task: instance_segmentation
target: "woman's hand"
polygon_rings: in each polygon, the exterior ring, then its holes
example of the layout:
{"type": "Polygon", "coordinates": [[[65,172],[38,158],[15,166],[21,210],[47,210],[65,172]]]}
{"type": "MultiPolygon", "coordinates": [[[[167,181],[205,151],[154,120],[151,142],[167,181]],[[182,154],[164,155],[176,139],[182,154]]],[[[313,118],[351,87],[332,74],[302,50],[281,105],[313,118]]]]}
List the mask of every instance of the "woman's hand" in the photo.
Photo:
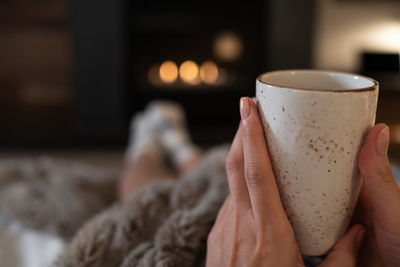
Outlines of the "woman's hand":
{"type": "MultiPolygon", "coordinates": [[[[263,131],[256,104],[249,98],[242,98],[240,104],[241,122],[226,161],[226,165],[230,194],[219,212],[216,222],[208,238],[206,266],[211,267],[238,266],[245,267],[276,266],[285,267],[304,266],[291,225],[283,209],[273,171],[270,163],[263,131]]],[[[355,225],[334,247],[320,267],[336,266],[355,266],[357,254],[365,231],[361,225],[355,225]]]]}
{"type": "Polygon", "coordinates": [[[387,155],[389,143],[389,130],[387,126],[383,124],[378,124],[370,130],[361,150],[359,157],[359,168],[364,179],[360,195],[359,204],[356,210],[355,221],[361,223],[366,226],[367,232],[365,241],[360,254],[360,266],[400,266],[400,190],[391,171],[387,155]]]}

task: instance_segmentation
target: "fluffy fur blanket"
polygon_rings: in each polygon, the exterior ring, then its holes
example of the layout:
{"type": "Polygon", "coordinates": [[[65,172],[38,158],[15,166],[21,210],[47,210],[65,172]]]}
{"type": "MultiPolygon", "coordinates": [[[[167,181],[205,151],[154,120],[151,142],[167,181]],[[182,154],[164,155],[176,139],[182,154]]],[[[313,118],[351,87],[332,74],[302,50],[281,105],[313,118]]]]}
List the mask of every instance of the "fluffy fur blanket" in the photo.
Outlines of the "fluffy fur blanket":
{"type": "Polygon", "coordinates": [[[17,220],[26,226],[60,236],[70,242],[53,265],[59,267],[108,267],[119,266],[123,267],[138,266],[204,266],[206,239],[218,212],[228,192],[224,163],[228,147],[224,146],[210,151],[197,169],[185,176],[173,181],[162,181],[151,184],[123,203],[117,203],[115,198],[117,171],[103,170],[79,164],[75,164],[47,159],[18,161],[5,161],[0,164],[0,221],[17,220]]]}
{"type": "MultiPolygon", "coordinates": [[[[160,181],[149,185],[123,203],[116,202],[116,184],[119,171],[89,166],[84,164],[48,159],[5,160],[0,162],[0,222],[5,223],[16,220],[27,227],[61,237],[69,243],[53,265],[57,267],[131,267],[135,266],[158,267],[191,267],[204,266],[206,240],[220,207],[228,193],[224,163],[227,151],[227,145],[210,151],[196,170],[186,176],[174,181],[160,181]]],[[[322,260],[316,257],[303,257],[307,266],[315,266],[322,260]]],[[[395,174],[399,175],[398,169],[394,168],[395,174]]]]}

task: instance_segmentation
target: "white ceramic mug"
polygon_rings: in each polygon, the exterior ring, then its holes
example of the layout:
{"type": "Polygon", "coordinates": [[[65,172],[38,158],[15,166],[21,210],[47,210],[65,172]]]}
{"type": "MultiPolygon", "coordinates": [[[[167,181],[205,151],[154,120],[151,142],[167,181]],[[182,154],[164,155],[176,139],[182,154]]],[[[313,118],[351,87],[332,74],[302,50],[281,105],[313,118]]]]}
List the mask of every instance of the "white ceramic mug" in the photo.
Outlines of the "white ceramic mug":
{"type": "Polygon", "coordinates": [[[263,124],[269,153],[279,189],[281,199],[288,217],[294,229],[296,239],[303,255],[325,255],[347,230],[359,193],[362,181],[357,166],[357,156],[368,130],[374,125],[379,87],[376,81],[359,75],[337,72],[313,70],[287,70],[266,73],[259,76],[256,82],[256,98],[263,124]]]}

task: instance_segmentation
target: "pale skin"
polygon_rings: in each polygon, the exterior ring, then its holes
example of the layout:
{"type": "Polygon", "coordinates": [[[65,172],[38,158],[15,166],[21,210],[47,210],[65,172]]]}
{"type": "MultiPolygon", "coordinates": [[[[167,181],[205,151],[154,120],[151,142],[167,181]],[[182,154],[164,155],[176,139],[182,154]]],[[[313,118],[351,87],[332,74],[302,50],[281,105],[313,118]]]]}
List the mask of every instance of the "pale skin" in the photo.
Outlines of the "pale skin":
{"type": "Polygon", "coordinates": [[[117,190],[119,199],[123,201],[129,198],[133,194],[145,186],[152,182],[159,180],[172,179],[176,179],[180,176],[193,169],[201,159],[202,155],[197,153],[192,155],[183,162],[174,170],[169,168],[157,157],[150,153],[143,152],[139,156],[126,164],[123,170],[119,181],[117,190]]]}
{"type": "MultiPolygon", "coordinates": [[[[265,266],[304,266],[299,249],[297,245],[292,227],[283,209],[275,179],[270,162],[258,110],[253,100],[249,98],[242,98],[240,111],[242,119],[226,161],[226,168],[230,193],[219,212],[217,219],[208,238],[206,267],[241,266],[254,267],[265,266]]],[[[320,266],[324,267],[335,266],[400,266],[400,190],[396,183],[390,168],[387,156],[387,151],[389,140],[388,127],[383,124],[378,124],[370,130],[359,155],[359,168],[364,180],[354,221],[358,224],[353,224],[348,231],[335,245],[320,266]]]]}

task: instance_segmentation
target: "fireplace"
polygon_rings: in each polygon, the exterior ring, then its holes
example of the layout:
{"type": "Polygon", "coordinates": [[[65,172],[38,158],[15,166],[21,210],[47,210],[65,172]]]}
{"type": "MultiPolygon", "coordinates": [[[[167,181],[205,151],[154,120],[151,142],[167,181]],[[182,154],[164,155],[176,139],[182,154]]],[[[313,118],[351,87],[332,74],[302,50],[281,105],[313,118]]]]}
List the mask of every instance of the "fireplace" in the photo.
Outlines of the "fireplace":
{"type": "Polygon", "coordinates": [[[255,78],[263,69],[265,40],[264,39],[264,1],[211,1],[207,0],[194,3],[187,1],[173,1],[129,2],[127,10],[127,44],[128,60],[127,65],[128,113],[132,114],[143,108],[148,101],[155,99],[168,99],[182,104],[187,112],[189,126],[196,142],[206,144],[231,140],[239,120],[238,101],[242,95],[253,95],[255,78]]]}

